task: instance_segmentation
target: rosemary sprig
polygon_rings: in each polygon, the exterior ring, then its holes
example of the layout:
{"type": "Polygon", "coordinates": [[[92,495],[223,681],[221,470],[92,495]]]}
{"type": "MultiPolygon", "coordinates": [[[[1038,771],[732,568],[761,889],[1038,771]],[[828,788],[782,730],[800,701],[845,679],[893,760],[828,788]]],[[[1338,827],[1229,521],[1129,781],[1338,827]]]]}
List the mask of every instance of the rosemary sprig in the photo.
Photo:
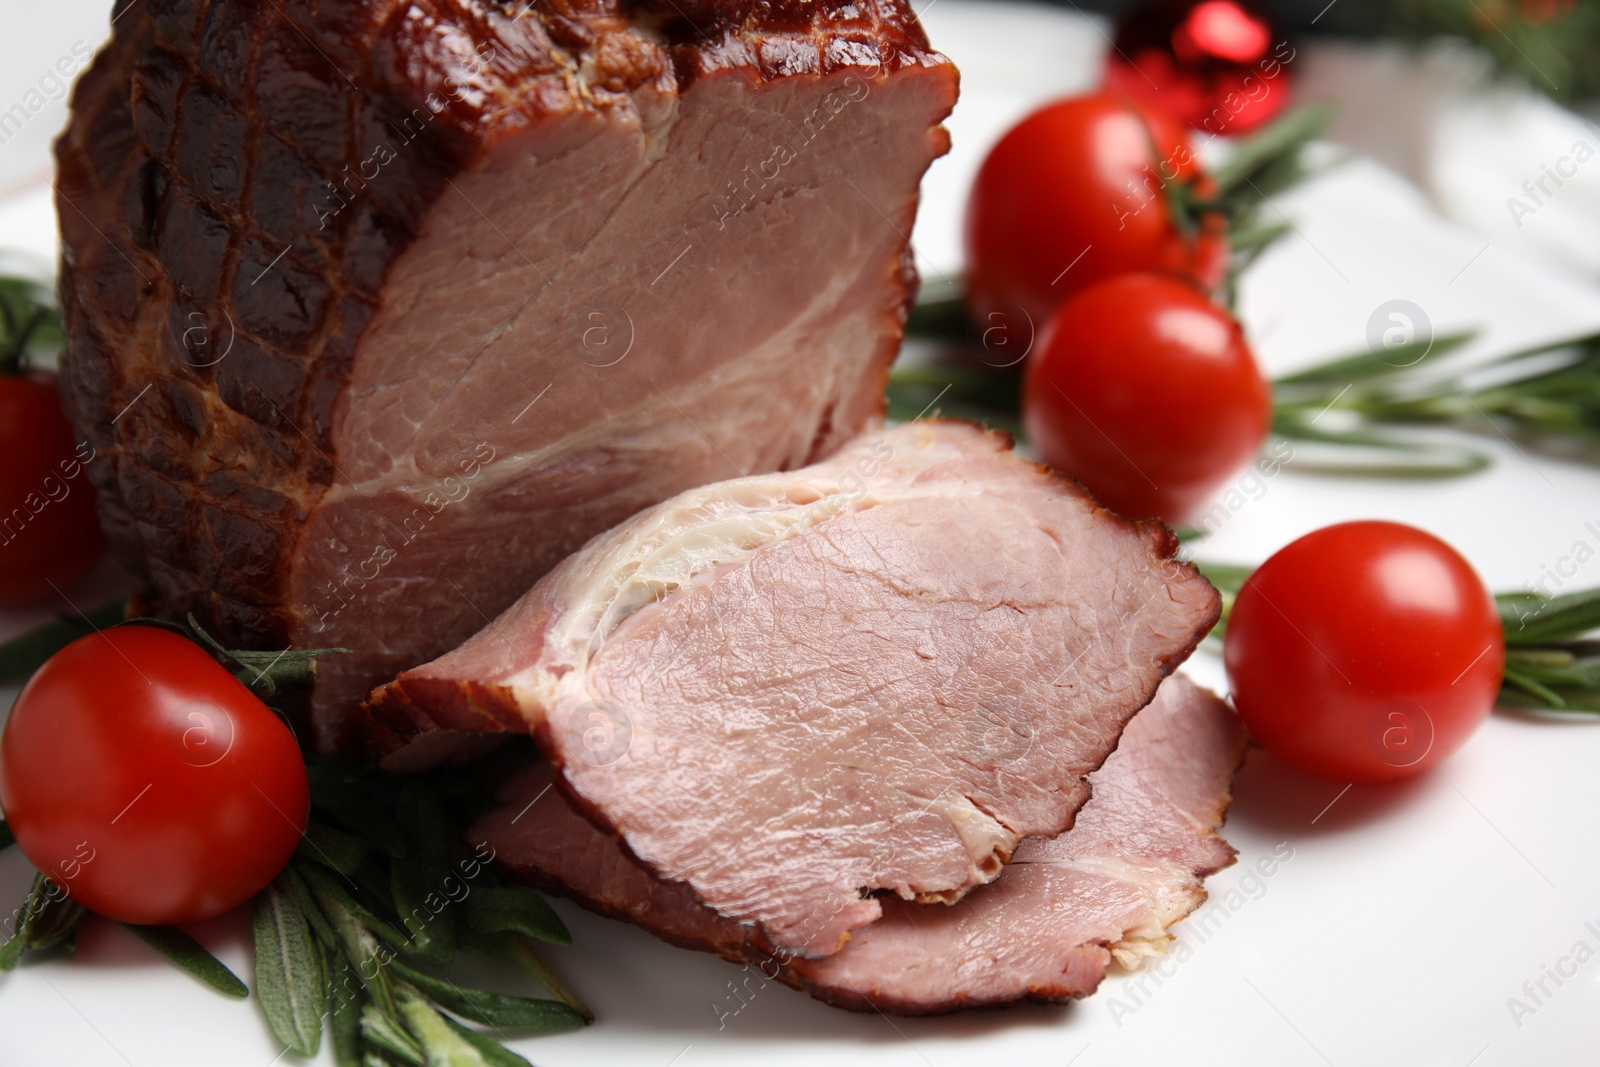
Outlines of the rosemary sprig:
{"type": "MultiPolygon", "coordinates": [[[[290,1052],[309,1058],[319,1050],[325,1023],[340,1067],[400,1063],[457,1067],[526,1067],[527,1061],[465,1022],[505,1030],[544,1031],[584,1026],[594,1016],[554,975],[533,947],[536,942],[568,946],[571,934],[541,895],[530,889],[504,884],[491,866],[493,852],[464,850],[462,828],[487,799],[477,779],[459,772],[437,772],[401,780],[347,760],[329,759],[310,764],[311,814],[297,852],[275,881],[252,901],[256,994],[272,1032],[290,1052]],[[444,973],[462,950],[510,957],[550,991],[552,1000],[461,987],[444,973]]],[[[13,969],[26,953],[70,947],[85,911],[41,874],[11,924],[16,933],[0,944],[0,971],[13,969]]],[[[318,656],[330,652],[255,653],[226,650],[191,619],[187,628],[156,622],[195,638],[264,698],[310,676],[318,656]]],[[[227,995],[246,995],[244,983],[194,939],[175,928],[128,927],[173,962],[227,995]]],[[[15,672],[40,662],[95,627],[59,620],[0,648],[0,664],[15,672]]],[[[109,623],[122,617],[117,604],[95,613],[109,623]]],[[[10,843],[10,830],[0,821],[0,847],[10,843]]]]}
{"type": "Polygon", "coordinates": [[[308,1058],[317,1054],[330,992],[327,956],[320,941],[313,936],[312,926],[290,880],[296,876],[287,870],[255,898],[252,907],[256,992],[273,1034],[294,1054],[308,1058]]]}
{"type": "Polygon", "coordinates": [[[1600,606],[1600,588],[1551,597],[1529,592],[1506,593],[1496,597],[1508,645],[1502,702],[1518,706],[1556,710],[1600,713],[1600,606]]]}
{"type": "Polygon", "coordinates": [[[905,328],[906,337],[946,341],[963,342],[968,339],[969,322],[961,279],[945,275],[922,278],[915,305],[911,309],[905,328]]]}
{"type": "MultiPolygon", "coordinates": [[[[1422,447],[1383,432],[1395,426],[1430,426],[1513,437],[1532,447],[1600,463],[1600,333],[1515,352],[1472,370],[1469,377],[1448,359],[1472,334],[1455,334],[1387,352],[1383,361],[1370,354],[1351,356],[1275,381],[1274,432],[1297,439],[1348,447],[1374,446],[1398,453],[1422,447]]],[[[1435,471],[1390,471],[1380,464],[1337,467],[1362,473],[1467,474],[1492,462],[1486,454],[1464,446],[1455,448],[1459,458],[1435,471]]]]}
{"type": "MultiPolygon", "coordinates": [[[[1515,591],[1496,595],[1506,642],[1506,663],[1498,699],[1500,705],[1559,711],[1600,713],[1600,588],[1551,597],[1537,592],[1515,591]]],[[[1253,566],[1194,560],[1197,565],[1223,596],[1223,617],[1210,636],[1222,639],[1228,615],[1253,566]]]]}
{"type": "Polygon", "coordinates": [[[248,997],[248,987],[229,969],[192,937],[175,927],[146,926],[123,924],[133,934],[181,968],[191,973],[212,988],[227,996],[241,998],[248,997]]]}
{"type": "MultiPolygon", "coordinates": [[[[1299,443],[1290,462],[1299,471],[1328,474],[1415,478],[1453,477],[1483,470],[1494,462],[1489,452],[1458,441],[1403,436],[1395,430],[1433,428],[1510,438],[1535,449],[1600,464],[1600,333],[1515,352],[1485,364],[1464,369],[1451,359],[1475,334],[1468,332],[1425,338],[1377,354],[1364,352],[1339,358],[1274,380],[1273,434],[1299,443]]],[[[912,418],[934,399],[945,412],[1004,428],[1020,436],[1018,374],[1011,369],[940,365],[895,367],[887,385],[891,418],[912,418]]],[[[944,292],[934,314],[949,316],[949,294],[944,292]]]]}
{"type": "Polygon", "coordinates": [[[1213,173],[1214,188],[1187,209],[1195,218],[1207,212],[1219,213],[1225,221],[1231,255],[1228,269],[1218,297],[1225,306],[1235,308],[1240,276],[1272,245],[1293,230],[1275,214],[1270,221],[1262,217],[1272,198],[1305,182],[1316,173],[1306,164],[1304,150],[1323,133],[1335,113],[1329,104],[1313,104],[1294,108],[1254,135],[1239,142],[1234,151],[1213,173]]]}
{"type": "Polygon", "coordinates": [[[1259,225],[1258,212],[1270,197],[1283,193],[1304,182],[1315,173],[1304,162],[1303,149],[1322,134],[1333,117],[1334,109],[1328,104],[1310,104],[1292,109],[1252,136],[1239,142],[1233,152],[1213,173],[1215,189],[1198,204],[1199,209],[1220,211],[1228,220],[1230,232],[1259,225]]]}
{"type": "Polygon", "coordinates": [[[966,419],[1009,432],[1020,439],[1023,435],[1020,417],[1020,376],[1013,370],[944,365],[934,366],[902,366],[892,368],[886,390],[889,418],[896,421],[906,421],[933,414],[966,419]]]}
{"type": "Polygon", "coordinates": [[[26,953],[43,953],[62,947],[72,952],[75,933],[84,916],[83,909],[68,899],[65,890],[43,875],[36,873],[27,897],[3,925],[6,938],[0,945],[0,973],[13,971],[26,953]]]}
{"type": "Polygon", "coordinates": [[[442,974],[460,951],[507,952],[507,931],[555,944],[570,944],[570,934],[543,898],[532,890],[504,885],[491,867],[492,853],[464,851],[460,829],[472,809],[486,800],[474,778],[445,771],[400,780],[343,760],[325,760],[311,766],[312,816],[301,848],[286,870],[254,903],[258,995],[275,1036],[298,1055],[315,1054],[326,1021],[338,1062],[493,1064],[526,1062],[485,1035],[465,1027],[457,1019],[503,1030],[547,1030],[580,1027],[593,1018],[565,989],[551,988],[553,1000],[462,987],[442,974]]]}

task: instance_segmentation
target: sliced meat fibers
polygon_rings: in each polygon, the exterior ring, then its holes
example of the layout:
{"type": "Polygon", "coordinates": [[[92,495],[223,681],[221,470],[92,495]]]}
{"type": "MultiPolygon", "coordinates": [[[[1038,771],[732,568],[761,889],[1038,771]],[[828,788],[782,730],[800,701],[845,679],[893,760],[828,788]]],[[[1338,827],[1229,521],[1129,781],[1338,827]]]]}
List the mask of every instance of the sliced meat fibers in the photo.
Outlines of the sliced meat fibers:
{"type": "Polygon", "coordinates": [[[908,425],[861,439],[832,459],[790,474],[734,480],[683,493],[594,540],[461,649],[404,675],[373,697],[373,721],[398,732],[427,721],[452,725],[484,718],[532,730],[579,804],[621,835],[633,853],[663,878],[687,883],[718,914],[757,925],[775,947],[816,958],[838,951],[848,931],[879,918],[881,890],[906,900],[952,901],[996,876],[1023,838],[1061,833],[1088,795],[1084,780],[1109,755],[1126,723],[1218,618],[1218,595],[1193,568],[1171,559],[1176,539],[1158,523],[1133,524],[1100,508],[1077,486],[1011,454],[1009,439],[961,422],[908,425]]]}
{"type": "MultiPolygon", "coordinates": [[[[137,612],[179,618],[189,611],[237,647],[346,647],[351,653],[322,661],[313,699],[316,744],[337,745],[346,714],[376,685],[461,643],[588,538],[677,491],[738,474],[795,468],[828,455],[881,416],[883,383],[916,282],[907,250],[922,172],[948,145],[940,123],[956,99],[956,70],[929,46],[906,0],[279,0],[142,0],[117,3],[114,36],[76,88],[71,123],[58,144],[64,401],[77,428],[102,458],[90,466],[109,539],[138,586],[137,612]]],[[[471,740],[431,734],[389,764],[420,766],[471,740]]]]}
{"type": "Polygon", "coordinates": [[[1053,840],[1026,840],[998,880],[950,906],[886,900],[882,919],[856,932],[841,952],[812,961],[778,953],[750,927],[726,919],[700,903],[686,884],[660,880],[550,787],[555,772],[543,761],[532,762],[503,784],[498,807],[472,827],[470,840],[490,842],[503,865],[530,881],[572,897],[598,912],[631,921],[674,943],[760,964],[764,973],[842,1007],[923,1014],[1030,999],[1055,1003],[1093,993],[1114,957],[1128,966],[1164,949],[1170,927],[1206,899],[1201,879],[1231,864],[1235,851],[1216,834],[1229,800],[1229,786],[1245,746],[1245,733],[1228,706],[1181,675],[1164,682],[1154,701],[1130,722],[1117,749],[1090,779],[1092,794],[1071,831],[1053,840]]]}

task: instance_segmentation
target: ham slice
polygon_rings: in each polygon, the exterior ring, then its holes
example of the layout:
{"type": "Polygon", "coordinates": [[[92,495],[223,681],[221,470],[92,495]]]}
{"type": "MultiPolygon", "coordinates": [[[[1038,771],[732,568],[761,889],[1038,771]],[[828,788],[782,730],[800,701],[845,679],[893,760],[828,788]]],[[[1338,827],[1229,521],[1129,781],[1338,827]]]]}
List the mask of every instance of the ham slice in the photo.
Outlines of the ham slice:
{"type": "MultiPolygon", "coordinates": [[[[922,172],[948,145],[940,123],[956,99],[955,68],[929,48],[906,0],[575,0],[549,3],[394,0],[119,0],[112,39],[75,89],[71,122],[58,144],[64,400],[78,431],[102,458],[90,466],[111,546],[138,586],[135,613],[180,618],[190,612],[235,647],[345,647],[352,653],[322,661],[308,739],[326,751],[341,742],[345,716],[375,684],[460,644],[592,535],[683,489],[739,474],[795,468],[825,456],[881,417],[883,384],[916,283],[908,245],[922,172]]],[[[427,735],[409,759],[416,766],[475,747],[470,738],[427,735]]]]}
{"type": "Polygon", "coordinates": [[[501,786],[497,807],[471,827],[470,840],[491,844],[501,863],[521,877],[607,915],[633,922],[669,941],[759,965],[761,972],[844,1008],[926,1014],[1026,1000],[1060,1002],[1094,993],[1113,959],[1129,967],[1165,950],[1169,927],[1204,902],[1203,878],[1233,863],[1235,851],[1217,835],[1247,738],[1228,706],[1180,675],[1165,681],[1153,702],[1130,721],[1118,748],[1090,778],[1093,793],[1072,830],[1052,840],[1027,839],[999,879],[949,906],[886,900],[882,919],[855,932],[842,952],[814,961],[775,950],[755,928],[726,919],[699,902],[687,884],[661,880],[585,817],[553,786],[554,772],[543,760],[529,760],[501,786]]]}
{"type": "Polygon", "coordinates": [[[728,481],[681,494],[593,540],[463,647],[377,691],[368,710],[375,729],[398,735],[430,723],[533,731],[572,797],[663,879],[687,883],[718,914],[756,925],[776,948],[817,958],[837,952],[850,932],[883,914],[882,892],[909,901],[951,901],[995,878],[1024,838],[1060,834],[1089,794],[1084,780],[1109,755],[1126,723],[1218,618],[1218,595],[1192,567],[1172,560],[1177,541],[1158,523],[1133,524],[1098,507],[1077,485],[1011,454],[1009,438],[962,423],[911,424],[864,438],[827,461],[793,473],[728,481]]]}

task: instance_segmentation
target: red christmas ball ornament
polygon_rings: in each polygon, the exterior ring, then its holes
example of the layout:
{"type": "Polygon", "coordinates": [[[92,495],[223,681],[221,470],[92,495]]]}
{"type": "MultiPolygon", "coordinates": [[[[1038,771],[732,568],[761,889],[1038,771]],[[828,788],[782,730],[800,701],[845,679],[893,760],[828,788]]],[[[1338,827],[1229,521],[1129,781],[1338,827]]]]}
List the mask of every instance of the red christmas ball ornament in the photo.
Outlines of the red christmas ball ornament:
{"type": "Polygon", "coordinates": [[[1105,87],[1165,110],[1195,128],[1216,135],[1233,136],[1249,132],[1281,113],[1292,96],[1290,68],[1297,52],[1256,3],[1227,0],[1147,0],[1118,19],[1113,51],[1108,54],[1105,87]]]}
{"type": "Polygon", "coordinates": [[[1535,26],[1541,26],[1549,22],[1564,18],[1571,14],[1575,6],[1575,0],[1518,0],[1517,9],[1523,20],[1535,26]]]}

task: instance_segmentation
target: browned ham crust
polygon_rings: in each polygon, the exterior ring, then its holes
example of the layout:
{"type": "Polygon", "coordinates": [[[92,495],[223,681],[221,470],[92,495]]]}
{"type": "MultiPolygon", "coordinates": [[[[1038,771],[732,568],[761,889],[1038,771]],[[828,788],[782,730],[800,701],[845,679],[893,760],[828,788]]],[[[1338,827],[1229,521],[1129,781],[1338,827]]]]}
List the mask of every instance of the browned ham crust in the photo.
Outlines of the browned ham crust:
{"type": "MultiPolygon", "coordinates": [[[[344,645],[354,653],[325,663],[315,699],[315,743],[337,742],[345,713],[373,684],[460,643],[590,535],[677,491],[735,473],[792,468],[824,456],[881,414],[881,387],[915,282],[907,246],[921,173],[948,143],[938,124],[955,100],[955,70],[929,46],[904,0],[472,0],[140,0],[116,4],[113,38],[75,89],[72,122],[58,144],[64,395],[75,425],[103,458],[91,467],[113,549],[138,584],[137,610],[171,617],[193,612],[229,642],[255,647],[344,645]]],[[[432,737],[416,764],[459,750],[450,737],[432,737]]]]}

